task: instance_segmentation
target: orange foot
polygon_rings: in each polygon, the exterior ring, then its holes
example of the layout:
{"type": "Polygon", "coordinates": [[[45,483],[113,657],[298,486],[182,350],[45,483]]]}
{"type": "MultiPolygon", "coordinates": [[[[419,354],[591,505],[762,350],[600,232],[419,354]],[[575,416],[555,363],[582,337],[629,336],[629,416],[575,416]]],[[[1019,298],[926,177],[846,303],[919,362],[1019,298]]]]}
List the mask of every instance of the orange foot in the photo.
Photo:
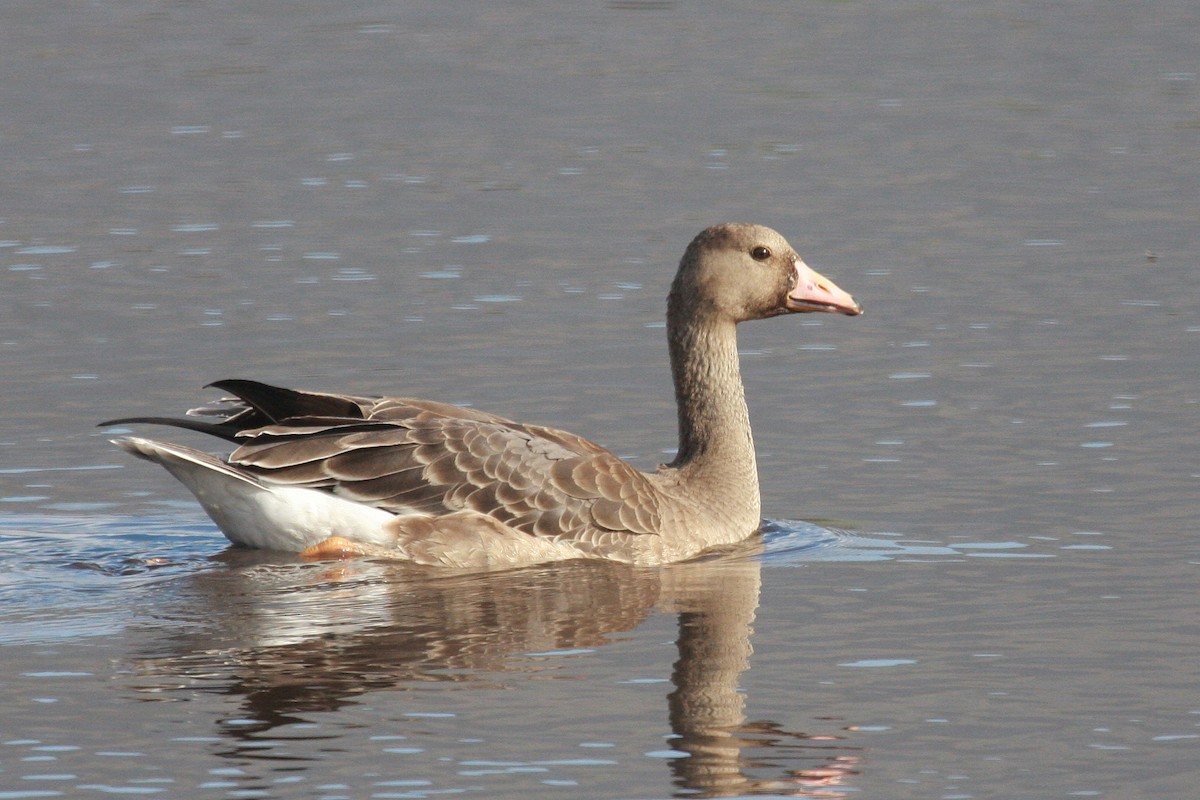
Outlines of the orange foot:
{"type": "Polygon", "coordinates": [[[332,536],[307,548],[300,552],[300,557],[309,560],[345,559],[361,555],[362,552],[359,545],[341,536],[332,536]]]}

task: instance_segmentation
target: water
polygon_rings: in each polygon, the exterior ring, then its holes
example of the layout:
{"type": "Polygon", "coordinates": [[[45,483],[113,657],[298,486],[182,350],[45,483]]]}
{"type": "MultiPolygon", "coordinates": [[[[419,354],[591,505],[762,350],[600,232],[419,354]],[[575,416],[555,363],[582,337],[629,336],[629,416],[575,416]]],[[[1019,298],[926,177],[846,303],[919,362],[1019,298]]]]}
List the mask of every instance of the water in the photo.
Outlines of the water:
{"type": "Polygon", "coordinates": [[[0,438],[0,798],[128,794],[167,797],[490,797],[845,796],[915,798],[1193,796],[1200,743],[1197,510],[1200,166],[1194,3],[1036,4],[989,3],[525,4],[242,4],[11,6],[1,26],[0,359],[7,408],[0,438]],[[368,562],[306,565],[288,557],[233,551],[167,474],[119,454],[93,423],[113,416],[174,412],[213,397],[198,387],[222,377],[252,377],[307,387],[437,397],[589,435],[646,468],[669,458],[675,427],[661,322],[666,285],[684,244],[706,223],[745,218],[778,227],[814,266],[864,301],[863,318],[794,317],[745,327],[740,344],[769,520],[761,549],[654,571],[579,564],[458,576],[368,562]]]}

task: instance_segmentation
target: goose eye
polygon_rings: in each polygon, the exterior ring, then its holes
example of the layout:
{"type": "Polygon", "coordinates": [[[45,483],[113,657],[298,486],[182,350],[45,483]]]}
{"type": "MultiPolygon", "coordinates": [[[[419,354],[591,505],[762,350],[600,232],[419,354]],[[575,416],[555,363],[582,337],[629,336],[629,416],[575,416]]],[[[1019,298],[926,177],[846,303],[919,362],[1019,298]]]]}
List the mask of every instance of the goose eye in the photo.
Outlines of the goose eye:
{"type": "Polygon", "coordinates": [[[759,261],[763,261],[771,257],[771,253],[770,249],[764,246],[755,246],[750,252],[752,258],[759,261]]]}

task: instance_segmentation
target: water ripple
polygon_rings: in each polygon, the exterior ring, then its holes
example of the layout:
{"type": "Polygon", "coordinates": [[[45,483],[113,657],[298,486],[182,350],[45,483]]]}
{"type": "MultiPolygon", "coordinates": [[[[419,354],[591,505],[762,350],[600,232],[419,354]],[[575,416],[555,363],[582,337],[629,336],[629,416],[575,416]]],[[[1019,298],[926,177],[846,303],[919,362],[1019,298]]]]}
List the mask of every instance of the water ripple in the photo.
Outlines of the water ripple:
{"type": "Polygon", "coordinates": [[[793,565],[807,562],[832,561],[851,562],[905,560],[960,560],[971,557],[1004,558],[1052,558],[1053,554],[1030,551],[1028,545],[1014,541],[968,541],[949,543],[913,538],[905,534],[881,532],[850,532],[833,528],[826,528],[809,522],[786,520],[764,520],[762,561],[767,565],[793,565]]]}
{"type": "MultiPolygon", "coordinates": [[[[144,614],[153,601],[142,600],[165,582],[199,573],[228,571],[231,556],[237,563],[250,562],[280,566],[281,592],[293,606],[299,598],[289,577],[299,569],[290,555],[231,551],[212,523],[198,513],[188,515],[130,516],[0,514],[0,603],[6,608],[5,625],[0,628],[0,644],[50,642],[112,634],[144,614]]],[[[796,566],[811,562],[960,561],[969,558],[1050,558],[1053,554],[1032,550],[1029,545],[1014,541],[934,541],[897,533],[847,531],[802,521],[766,520],[759,556],[765,566],[796,566]]],[[[323,592],[320,600],[327,610],[333,599],[323,592]]],[[[1077,548],[1103,545],[1072,545],[1077,548]]]]}
{"type": "Polygon", "coordinates": [[[5,608],[5,624],[0,630],[0,643],[45,642],[109,634],[120,629],[136,612],[138,594],[150,586],[182,574],[190,574],[214,564],[210,560],[220,542],[211,524],[199,519],[180,523],[180,519],[90,516],[0,515],[0,602],[5,608]]]}

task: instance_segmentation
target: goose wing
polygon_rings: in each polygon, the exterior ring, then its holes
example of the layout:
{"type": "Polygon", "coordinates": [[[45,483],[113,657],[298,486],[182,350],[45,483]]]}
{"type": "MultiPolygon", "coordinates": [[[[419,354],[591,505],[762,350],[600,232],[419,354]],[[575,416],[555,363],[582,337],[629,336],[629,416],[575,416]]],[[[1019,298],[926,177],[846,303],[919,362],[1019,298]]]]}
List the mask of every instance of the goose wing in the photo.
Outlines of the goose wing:
{"type": "Polygon", "coordinates": [[[474,510],[530,535],[587,539],[608,533],[658,534],[661,524],[658,492],[647,476],[597,444],[565,431],[517,423],[488,413],[432,401],[403,398],[371,398],[298,392],[246,381],[223,381],[215,385],[237,395],[243,407],[235,403],[217,424],[223,434],[237,427],[235,440],[242,443],[229,457],[229,464],[271,483],[324,489],[346,499],[400,514],[422,513],[436,516],[474,510]],[[245,423],[266,423],[244,429],[245,423]]]}

